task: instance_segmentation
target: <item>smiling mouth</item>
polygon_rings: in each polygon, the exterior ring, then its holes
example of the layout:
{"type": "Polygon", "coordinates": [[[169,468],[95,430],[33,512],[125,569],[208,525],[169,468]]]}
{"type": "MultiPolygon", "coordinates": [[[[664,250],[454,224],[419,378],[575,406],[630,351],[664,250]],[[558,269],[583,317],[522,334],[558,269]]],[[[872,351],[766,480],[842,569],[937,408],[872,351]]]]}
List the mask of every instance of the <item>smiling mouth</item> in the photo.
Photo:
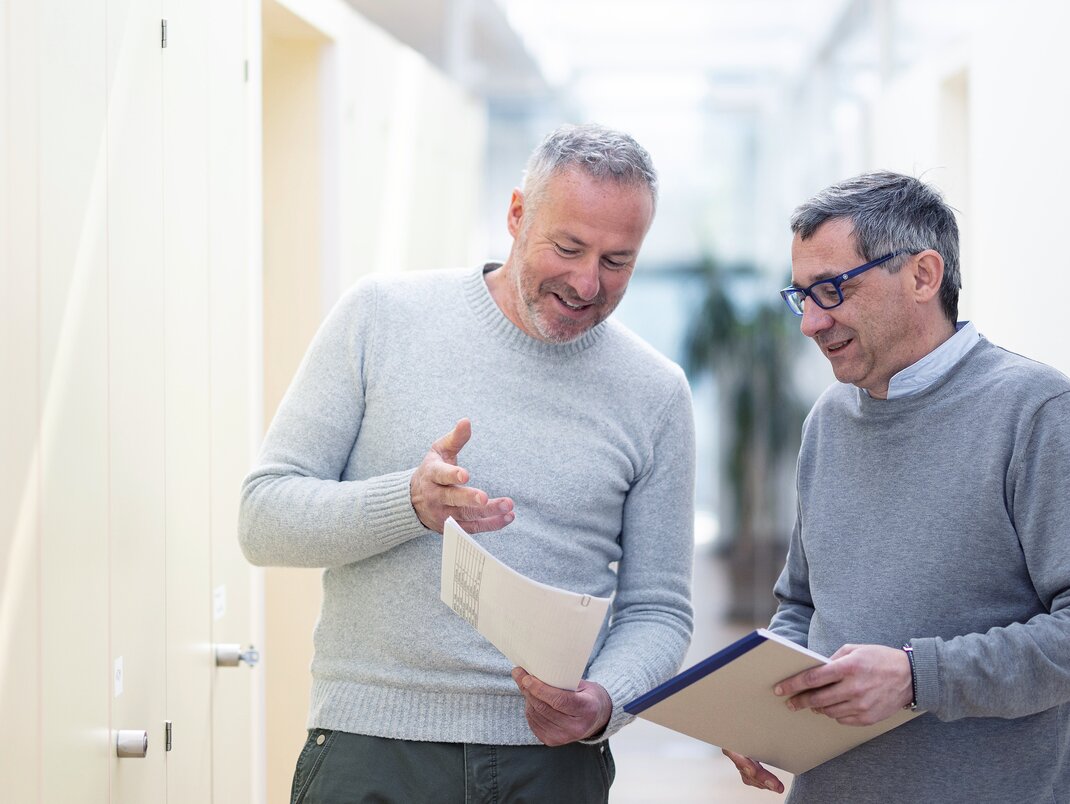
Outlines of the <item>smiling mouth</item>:
{"type": "Polygon", "coordinates": [[[579,312],[587,309],[592,306],[592,303],[573,303],[568,301],[559,295],[557,294],[553,294],[562,305],[573,311],[579,312]]]}
{"type": "Polygon", "coordinates": [[[836,354],[850,344],[853,339],[848,339],[846,340],[838,341],[825,344],[825,349],[828,354],[836,354]]]}

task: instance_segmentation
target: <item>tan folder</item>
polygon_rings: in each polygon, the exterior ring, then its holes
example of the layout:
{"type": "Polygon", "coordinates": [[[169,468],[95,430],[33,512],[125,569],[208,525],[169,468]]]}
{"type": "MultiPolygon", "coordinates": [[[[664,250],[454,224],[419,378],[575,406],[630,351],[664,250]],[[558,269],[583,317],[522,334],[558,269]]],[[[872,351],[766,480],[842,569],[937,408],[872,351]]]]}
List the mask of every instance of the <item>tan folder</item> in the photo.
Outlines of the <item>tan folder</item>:
{"type": "Polygon", "coordinates": [[[708,743],[739,753],[797,775],[913,719],[921,712],[904,710],[872,726],[845,726],[826,716],[807,710],[792,712],[785,705],[786,699],[773,694],[775,683],[830,660],[764,629],[756,630],[624,706],[627,712],[708,743]]]}

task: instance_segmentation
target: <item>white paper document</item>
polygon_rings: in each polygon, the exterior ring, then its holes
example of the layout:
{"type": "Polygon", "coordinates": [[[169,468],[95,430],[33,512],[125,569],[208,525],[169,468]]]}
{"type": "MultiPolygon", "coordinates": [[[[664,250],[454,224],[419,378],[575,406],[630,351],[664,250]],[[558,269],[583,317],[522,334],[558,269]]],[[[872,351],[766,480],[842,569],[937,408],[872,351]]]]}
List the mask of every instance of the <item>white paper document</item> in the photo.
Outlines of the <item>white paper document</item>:
{"type": "Polygon", "coordinates": [[[474,627],[508,659],[545,683],[562,689],[577,690],[611,599],[570,592],[535,581],[517,572],[494,557],[462,530],[451,517],[444,525],[440,593],[442,601],[474,627]]]}

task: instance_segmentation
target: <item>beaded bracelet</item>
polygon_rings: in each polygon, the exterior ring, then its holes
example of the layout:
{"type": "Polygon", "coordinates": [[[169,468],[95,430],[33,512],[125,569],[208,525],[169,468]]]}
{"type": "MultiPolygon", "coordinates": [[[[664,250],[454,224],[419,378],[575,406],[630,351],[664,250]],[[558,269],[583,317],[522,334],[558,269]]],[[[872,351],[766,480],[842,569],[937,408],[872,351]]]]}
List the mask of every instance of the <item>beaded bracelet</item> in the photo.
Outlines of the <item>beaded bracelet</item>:
{"type": "Polygon", "coordinates": [[[905,645],[901,648],[907,655],[910,668],[912,697],[911,702],[904,707],[913,711],[917,711],[917,687],[915,665],[913,654],[913,649],[911,645],[905,645]]]}

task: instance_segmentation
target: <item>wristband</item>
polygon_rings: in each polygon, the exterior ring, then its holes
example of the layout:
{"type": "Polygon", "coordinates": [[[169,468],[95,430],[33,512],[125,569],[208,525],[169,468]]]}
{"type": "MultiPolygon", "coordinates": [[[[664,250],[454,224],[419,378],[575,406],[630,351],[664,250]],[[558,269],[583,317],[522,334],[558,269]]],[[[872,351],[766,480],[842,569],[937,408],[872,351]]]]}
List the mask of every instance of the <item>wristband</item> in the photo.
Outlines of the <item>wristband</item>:
{"type": "Polygon", "coordinates": [[[913,653],[913,649],[911,645],[903,645],[902,650],[906,653],[908,660],[910,669],[911,681],[911,694],[912,692],[911,702],[903,708],[913,711],[917,711],[917,687],[915,667],[913,653]]]}

